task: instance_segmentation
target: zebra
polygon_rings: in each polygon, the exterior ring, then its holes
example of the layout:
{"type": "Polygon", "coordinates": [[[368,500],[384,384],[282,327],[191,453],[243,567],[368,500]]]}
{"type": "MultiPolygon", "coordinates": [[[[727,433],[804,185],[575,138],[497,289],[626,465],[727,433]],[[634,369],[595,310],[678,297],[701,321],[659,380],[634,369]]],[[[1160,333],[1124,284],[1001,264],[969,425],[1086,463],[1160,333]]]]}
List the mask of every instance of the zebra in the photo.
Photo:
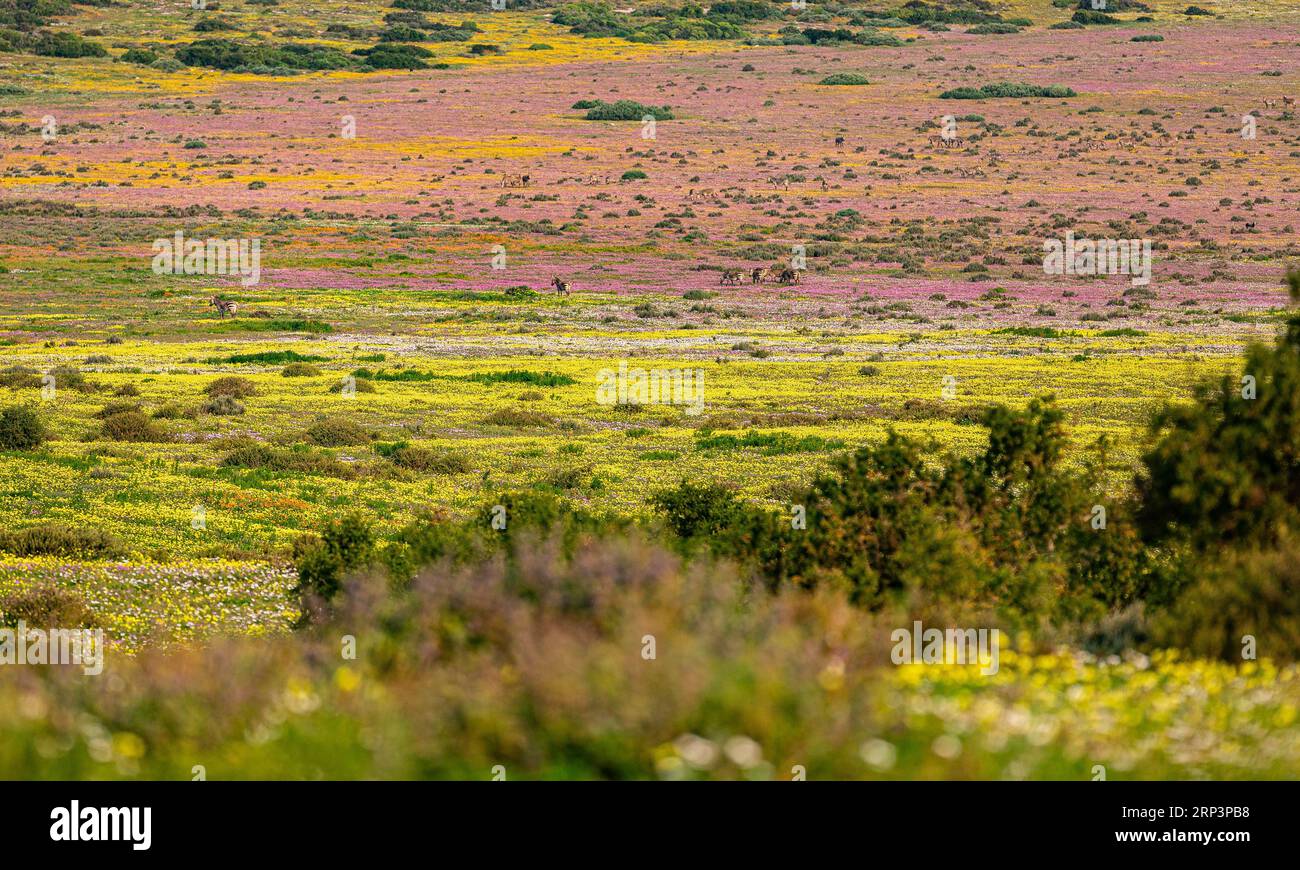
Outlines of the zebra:
{"type": "Polygon", "coordinates": [[[764,267],[754,267],[751,272],[751,284],[760,284],[767,275],[769,270],[764,267]]]}
{"type": "Polygon", "coordinates": [[[216,307],[219,313],[220,317],[224,318],[228,312],[232,317],[237,314],[238,304],[232,301],[223,300],[216,296],[212,296],[208,302],[208,307],[216,307]]]}
{"type": "Polygon", "coordinates": [[[779,274],[779,283],[786,284],[796,284],[800,283],[799,271],[791,268],[783,268],[779,274]]]}
{"type": "Polygon", "coordinates": [[[557,293],[561,295],[568,295],[571,290],[571,286],[570,282],[561,280],[558,276],[554,276],[552,280],[551,285],[555,288],[557,293]]]}
{"type": "Polygon", "coordinates": [[[725,285],[741,285],[743,278],[743,274],[741,270],[735,269],[724,270],[721,276],[720,284],[725,285]]]}
{"type": "Polygon", "coordinates": [[[501,187],[505,188],[516,187],[527,187],[530,180],[530,175],[526,174],[522,175],[510,174],[503,175],[501,187]]]}

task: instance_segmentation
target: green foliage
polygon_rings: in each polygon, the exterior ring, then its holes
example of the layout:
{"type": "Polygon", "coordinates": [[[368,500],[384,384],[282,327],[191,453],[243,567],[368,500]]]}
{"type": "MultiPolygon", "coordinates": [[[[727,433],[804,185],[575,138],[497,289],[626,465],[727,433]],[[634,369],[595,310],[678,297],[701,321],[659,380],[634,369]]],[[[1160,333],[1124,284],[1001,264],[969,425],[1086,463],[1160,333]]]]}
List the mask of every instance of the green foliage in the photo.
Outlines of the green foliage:
{"type": "Polygon", "coordinates": [[[37,413],[33,409],[23,406],[9,406],[0,411],[0,450],[30,451],[38,447],[49,437],[46,429],[37,413]]]}
{"type": "Polygon", "coordinates": [[[109,440],[131,442],[165,442],[170,440],[170,436],[151,419],[139,410],[128,410],[106,417],[101,427],[100,437],[109,440]]]}
{"type": "Polygon", "coordinates": [[[398,466],[420,473],[452,475],[465,473],[472,470],[472,465],[468,459],[459,453],[447,450],[440,450],[410,445],[404,442],[384,446],[380,452],[398,466]]]}
{"type": "Polygon", "coordinates": [[[368,445],[371,440],[370,432],[357,423],[347,418],[335,416],[319,420],[306,430],[306,437],[317,445],[327,447],[368,445]]]}
{"type": "Polygon", "coordinates": [[[764,455],[786,455],[805,452],[816,452],[844,448],[844,442],[813,435],[798,437],[786,432],[777,432],[761,433],[751,429],[742,435],[726,434],[698,433],[695,445],[697,450],[724,450],[757,449],[764,455]]]}
{"type": "Polygon", "coordinates": [[[54,556],[85,559],[102,559],[118,557],[125,554],[125,547],[119,539],[109,533],[96,529],[84,529],[60,523],[45,523],[17,530],[0,528],[0,552],[18,556],[54,556]]]}
{"type": "MultiPolygon", "coordinates": [[[[1184,541],[1197,549],[1242,543],[1272,546],[1300,529],[1300,384],[1300,314],[1292,313],[1281,336],[1271,345],[1256,344],[1248,348],[1241,373],[1200,384],[1195,391],[1195,403],[1166,406],[1152,421],[1153,444],[1142,458],[1142,472],[1136,482],[1142,507],[1138,515],[1146,539],[1155,544],[1184,541]]],[[[1293,298],[1300,297],[1300,270],[1288,275],[1293,298]]]]}
{"type": "Polygon", "coordinates": [[[679,538],[689,539],[707,536],[717,536],[729,530],[739,522],[744,512],[741,503],[730,489],[720,484],[709,483],[698,485],[683,480],[676,488],[661,490],[652,496],[651,505],[665,516],[667,524],[679,538]]]}
{"type": "Polygon", "coordinates": [[[153,64],[159,57],[156,52],[146,49],[139,49],[133,48],[129,49],[117,58],[118,61],[147,65],[153,64]]]}
{"type": "Polygon", "coordinates": [[[354,571],[369,563],[375,555],[375,538],[369,522],[359,514],[350,514],[328,522],[318,538],[304,538],[295,543],[294,561],[299,581],[294,591],[301,597],[303,614],[300,624],[306,624],[320,617],[337,594],[347,573],[354,571]]]}
{"type": "Polygon", "coordinates": [[[222,467],[308,474],[350,479],[357,475],[354,469],[328,455],[307,449],[294,449],[274,448],[266,445],[254,444],[235,448],[221,460],[222,467]]]}
{"type": "Polygon", "coordinates": [[[1290,540],[1275,550],[1217,551],[1187,566],[1191,580],[1171,607],[1151,620],[1153,639],[1159,646],[1181,648],[1195,655],[1235,662],[1243,661],[1244,640],[1248,634],[1257,646],[1254,654],[1283,663],[1300,660],[1300,547],[1290,540]]]}
{"type": "Polygon", "coordinates": [[[395,43],[381,43],[372,48],[355,50],[353,54],[364,58],[367,65],[376,69],[405,69],[409,70],[426,69],[429,65],[423,61],[434,55],[431,51],[420,46],[395,43]]]}
{"type": "Polygon", "coordinates": [[[327,357],[317,355],[301,354],[291,350],[233,354],[225,357],[211,358],[206,361],[212,364],[230,363],[235,364],[265,364],[270,365],[297,362],[305,363],[327,361],[327,357]]]}
{"type": "Polygon", "coordinates": [[[239,40],[216,38],[207,38],[178,46],[175,51],[175,58],[186,65],[233,71],[264,72],[279,70],[339,70],[356,68],[357,60],[330,46],[292,43],[277,45],[268,45],[239,40]]]}
{"type": "Polygon", "coordinates": [[[38,33],[29,44],[30,52],[36,55],[66,58],[105,57],[109,54],[105,48],[97,43],[89,41],[74,33],[68,32],[38,33]]]}
{"type": "Polygon", "coordinates": [[[870,82],[867,77],[859,73],[853,72],[842,72],[830,75],[822,79],[818,84],[825,85],[868,85],[870,82]]]}
{"type": "Polygon", "coordinates": [[[256,394],[256,388],[253,382],[245,378],[237,376],[225,376],[212,381],[204,387],[204,392],[211,396],[229,396],[233,398],[247,398],[256,394]]]}
{"type": "Polygon", "coordinates": [[[228,395],[219,395],[211,398],[201,406],[201,412],[207,414],[215,416],[237,416],[245,413],[245,406],[236,399],[228,395]]]}
{"type": "Polygon", "coordinates": [[[976,88],[967,86],[949,90],[940,94],[940,99],[983,99],[1006,98],[1031,98],[1035,97],[1054,98],[1067,98],[1077,96],[1076,92],[1067,87],[1057,85],[1047,86],[1040,86],[1017,83],[994,83],[976,88]]]}
{"type": "Polygon", "coordinates": [[[1121,24],[1126,22],[1100,11],[1088,10],[1079,10],[1074,13],[1071,20],[1082,25],[1099,24],[1097,25],[1121,24]]]}
{"type": "Polygon", "coordinates": [[[1104,543],[1087,536],[1111,533],[1092,529],[1087,522],[1100,469],[1083,476],[1062,467],[1063,415],[1049,398],[1032,401],[1023,412],[996,406],[985,412],[982,423],[990,429],[986,451],[974,457],[949,456],[938,465],[924,458],[936,445],[920,445],[892,431],[883,444],[858,450],[837,460],[831,473],[818,476],[806,492],[791,496],[792,503],[804,507],[806,528],[797,527],[789,516],[754,513],[738,529],[730,548],[736,554],[755,553],[768,584],[843,587],[857,603],[874,609],[919,594],[933,600],[996,603],[1010,616],[1067,618],[1129,601],[1138,587],[1135,535],[1104,543]]]}
{"type": "Polygon", "coordinates": [[[478,373],[467,375],[464,379],[475,383],[488,384],[506,383],[515,384],[528,384],[537,386],[552,387],[569,386],[578,383],[572,377],[547,371],[537,372],[526,370],[509,370],[501,372],[478,373]]]}
{"type": "Polygon", "coordinates": [[[656,121],[671,120],[673,116],[669,106],[657,107],[626,99],[621,99],[609,104],[599,100],[593,101],[584,118],[586,120],[613,121],[640,121],[646,117],[653,117],[656,121]]]}

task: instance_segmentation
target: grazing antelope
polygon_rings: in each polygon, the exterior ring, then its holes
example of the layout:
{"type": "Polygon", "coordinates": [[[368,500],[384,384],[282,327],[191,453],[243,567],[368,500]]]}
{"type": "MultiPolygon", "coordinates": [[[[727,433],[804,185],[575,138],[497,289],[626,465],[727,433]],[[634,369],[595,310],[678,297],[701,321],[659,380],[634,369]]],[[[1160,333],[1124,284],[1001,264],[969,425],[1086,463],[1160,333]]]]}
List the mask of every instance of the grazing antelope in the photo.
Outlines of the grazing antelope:
{"type": "Polygon", "coordinates": [[[1277,106],[1278,102],[1276,99],[1265,98],[1263,101],[1265,108],[1273,108],[1277,106]]]}
{"type": "Polygon", "coordinates": [[[559,295],[568,295],[571,290],[571,283],[567,281],[563,281],[555,275],[552,280],[551,284],[559,295]]]}
{"type": "Polygon", "coordinates": [[[790,268],[783,268],[779,274],[779,283],[786,284],[800,284],[800,278],[798,270],[790,268]]]}
{"type": "Polygon", "coordinates": [[[729,285],[736,286],[741,284],[743,279],[743,274],[741,270],[735,269],[729,269],[722,272],[720,283],[722,285],[729,285]]]}
{"type": "Polygon", "coordinates": [[[1295,99],[1286,95],[1281,98],[1284,110],[1292,108],[1295,106],[1295,99]]]}
{"type": "Polygon", "coordinates": [[[234,317],[237,313],[237,303],[231,301],[223,300],[216,296],[212,296],[208,302],[208,307],[216,307],[221,318],[223,318],[228,314],[234,317]]]}
{"type": "Polygon", "coordinates": [[[1256,226],[1256,222],[1246,222],[1245,226],[1247,230],[1254,230],[1256,226]]]}
{"type": "Polygon", "coordinates": [[[501,188],[520,188],[527,187],[531,176],[527,174],[520,175],[516,174],[507,174],[503,176],[501,188]]]}

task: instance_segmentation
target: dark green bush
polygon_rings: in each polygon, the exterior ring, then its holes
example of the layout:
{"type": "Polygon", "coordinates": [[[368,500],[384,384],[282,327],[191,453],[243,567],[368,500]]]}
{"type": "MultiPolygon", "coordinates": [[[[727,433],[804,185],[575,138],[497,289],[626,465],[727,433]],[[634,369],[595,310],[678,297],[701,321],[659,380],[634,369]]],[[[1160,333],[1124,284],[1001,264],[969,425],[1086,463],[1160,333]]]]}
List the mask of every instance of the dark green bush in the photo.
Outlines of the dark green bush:
{"type": "Polygon", "coordinates": [[[371,440],[370,432],[354,421],[339,417],[333,417],[319,420],[306,430],[307,439],[318,445],[328,447],[367,445],[371,440]]]}
{"type": "Polygon", "coordinates": [[[819,84],[824,85],[866,85],[870,84],[869,79],[864,75],[854,72],[842,72],[830,75],[820,80],[819,84]]]}
{"type": "Polygon", "coordinates": [[[299,582],[294,590],[301,600],[302,614],[300,625],[312,622],[324,612],[337,594],[347,573],[354,571],[369,563],[375,555],[375,538],[368,521],[359,514],[350,514],[341,518],[330,520],[319,537],[302,538],[295,543],[294,560],[299,582]]]}
{"type": "Polygon", "coordinates": [[[131,442],[165,442],[170,440],[170,436],[155,424],[153,420],[138,410],[129,410],[113,414],[105,418],[101,427],[100,437],[109,440],[131,442]]]}
{"type": "Polygon", "coordinates": [[[585,120],[614,121],[639,121],[648,116],[658,121],[671,120],[673,116],[670,107],[647,105],[628,99],[620,99],[610,104],[597,99],[584,116],[585,120]]]}
{"type": "Polygon", "coordinates": [[[1170,608],[1152,618],[1152,637],[1157,646],[1179,648],[1198,656],[1219,658],[1231,662],[1241,662],[1246,648],[1242,640],[1249,635],[1254,640],[1256,656],[1284,663],[1300,661],[1300,550],[1292,540],[1274,550],[1219,550],[1187,566],[1191,580],[1170,608]]]}
{"type": "Polygon", "coordinates": [[[1065,98],[1078,96],[1073,90],[1067,87],[1057,85],[1047,86],[1039,86],[1017,83],[994,83],[976,88],[967,86],[946,91],[940,94],[940,99],[978,99],[1042,97],[1049,98],[1065,98]]]}
{"type": "Polygon", "coordinates": [[[38,447],[47,439],[48,434],[40,418],[33,409],[22,406],[9,406],[0,411],[0,450],[30,451],[38,447]]]}

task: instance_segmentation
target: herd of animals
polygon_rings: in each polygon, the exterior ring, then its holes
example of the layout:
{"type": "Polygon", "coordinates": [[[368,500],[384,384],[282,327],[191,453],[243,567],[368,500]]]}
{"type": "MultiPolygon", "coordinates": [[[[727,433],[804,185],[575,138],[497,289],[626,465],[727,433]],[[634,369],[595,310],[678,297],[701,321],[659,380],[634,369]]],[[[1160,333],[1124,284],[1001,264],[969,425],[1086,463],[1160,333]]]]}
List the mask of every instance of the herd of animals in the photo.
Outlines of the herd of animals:
{"type": "MultiPolygon", "coordinates": [[[[781,284],[800,284],[800,271],[792,268],[778,267],[756,267],[749,270],[750,283],[757,284],[771,281],[781,284]]],[[[237,316],[238,304],[212,295],[207,306],[216,308],[220,317],[237,316]]],[[[502,176],[501,188],[527,188],[533,179],[530,174],[509,173],[502,176]]],[[[927,138],[932,146],[947,149],[960,148],[965,145],[964,137],[933,135],[927,138]]],[[[746,271],[741,269],[726,269],[721,273],[720,286],[738,286],[743,285],[746,271]]],[[[1263,105],[1267,108],[1275,108],[1280,104],[1284,110],[1294,110],[1296,99],[1284,95],[1279,98],[1264,98],[1263,105]]],[[[554,275],[549,285],[559,295],[570,295],[572,283],[554,275]]],[[[717,194],[712,190],[690,188],[685,196],[689,199],[712,198],[717,194]]],[[[789,190],[790,177],[779,176],[767,179],[770,185],[789,190]]],[[[579,183],[598,184],[611,182],[610,176],[593,175],[589,179],[575,178],[579,183]]],[[[958,169],[958,173],[964,177],[986,177],[982,171],[958,169]]],[[[1089,150],[1102,144],[1085,141],[1073,146],[1078,150],[1089,150]]],[[[1136,143],[1120,141],[1117,145],[1128,150],[1136,150],[1136,143]]],[[[819,181],[822,190],[829,189],[825,178],[818,176],[814,181],[819,181]]],[[[835,139],[837,145],[843,145],[843,136],[835,139]]],[[[1247,223],[1247,230],[1254,230],[1255,224],[1247,223]]],[[[997,154],[995,150],[992,165],[997,165],[997,154]]]]}
{"type": "MultiPolygon", "coordinates": [[[[749,271],[751,283],[760,284],[767,280],[771,280],[781,284],[800,284],[800,275],[799,270],[787,267],[756,267],[749,271]]],[[[745,271],[740,269],[723,270],[720,281],[721,285],[739,286],[743,283],[745,271]]]]}
{"type": "MultiPolygon", "coordinates": [[[[748,272],[752,283],[759,284],[770,279],[781,284],[800,284],[800,275],[799,270],[787,267],[756,267],[748,272]]],[[[208,301],[208,307],[215,307],[221,318],[237,316],[238,304],[214,295],[208,301]]],[[[724,285],[738,286],[744,283],[745,270],[729,269],[723,271],[720,283],[724,285]]],[[[557,295],[569,295],[572,290],[572,283],[554,275],[549,284],[557,295]]]]}

